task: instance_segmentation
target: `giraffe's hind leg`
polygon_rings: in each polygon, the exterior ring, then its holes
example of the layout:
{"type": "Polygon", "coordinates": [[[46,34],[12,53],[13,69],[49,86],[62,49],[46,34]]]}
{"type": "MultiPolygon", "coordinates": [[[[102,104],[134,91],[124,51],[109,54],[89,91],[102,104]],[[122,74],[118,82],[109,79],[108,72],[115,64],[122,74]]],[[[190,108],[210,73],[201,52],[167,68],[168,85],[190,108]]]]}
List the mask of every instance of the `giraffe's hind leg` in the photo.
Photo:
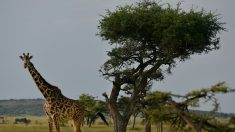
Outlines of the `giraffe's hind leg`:
{"type": "Polygon", "coordinates": [[[78,120],[73,120],[74,131],[77,132],[81,132],[81,122],[78,120]]]}

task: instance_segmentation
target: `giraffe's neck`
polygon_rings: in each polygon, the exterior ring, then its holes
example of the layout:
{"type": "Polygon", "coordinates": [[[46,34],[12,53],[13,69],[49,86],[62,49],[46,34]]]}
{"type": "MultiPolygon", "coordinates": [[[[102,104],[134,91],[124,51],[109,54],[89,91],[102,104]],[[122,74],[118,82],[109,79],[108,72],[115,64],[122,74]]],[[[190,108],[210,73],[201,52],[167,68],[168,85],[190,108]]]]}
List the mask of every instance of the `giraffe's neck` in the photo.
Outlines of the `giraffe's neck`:
{"type": "Polygon", "coordinates": [[[60,89],[48,83],[40,74],[36,69],[34,66],[31,62],[29,62],[28,67],[28,69],[32,77],[38,88],[45,98],[45,99],[52,98],[57,98],[62,95],[60,89]]]}

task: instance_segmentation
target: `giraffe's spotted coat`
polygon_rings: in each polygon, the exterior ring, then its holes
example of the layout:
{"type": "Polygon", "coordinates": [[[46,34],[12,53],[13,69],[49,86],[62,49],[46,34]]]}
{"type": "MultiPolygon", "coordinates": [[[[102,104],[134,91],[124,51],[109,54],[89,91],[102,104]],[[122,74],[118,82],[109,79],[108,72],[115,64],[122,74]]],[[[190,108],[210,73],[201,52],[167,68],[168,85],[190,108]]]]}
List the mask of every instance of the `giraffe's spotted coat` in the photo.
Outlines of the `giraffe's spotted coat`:
{"type": "Polygon", "coordinates": [[[57,87],[52,85],[47,82],[46,81],[35,68],[33,64],[29,61],[33,57],[28,54],[23,54],[23,56],[20,56],[24,64],[24,68],[28,68],[29,71],[32,77],[38,88],[43,95],[45,99],[44,110],[46,112],[48,119],[49,128],[49,132],[53,132],[53,126],[55,126],[56,130],[56,132],[60,132],[59,122],[64,119],[73,120],[75,132],[81,132],[80,126],[82,121],[84,117],[84,113],[85,109],[83,105],[77,100],[73,100],[66,97],[62,94],[60,89],[57,87]]]}

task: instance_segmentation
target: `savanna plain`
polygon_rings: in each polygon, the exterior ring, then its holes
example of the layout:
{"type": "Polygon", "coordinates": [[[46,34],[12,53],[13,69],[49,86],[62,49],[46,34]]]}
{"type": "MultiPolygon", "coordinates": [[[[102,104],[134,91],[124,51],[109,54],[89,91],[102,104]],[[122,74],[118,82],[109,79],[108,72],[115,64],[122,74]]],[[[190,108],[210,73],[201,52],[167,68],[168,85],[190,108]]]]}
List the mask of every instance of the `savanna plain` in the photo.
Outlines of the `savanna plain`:
{"type": "MultiPolygon", "coordinates": [[[[5,123],[1,123],[0,126],[0,132],[47,132],[48,130],[47,120],[45,116],[22,116],[24,117],[19,116],[15,117],[16,116],[5,116],[5,123]],[[28,124],[18,123],[16,125],[15,120],[17,118],[26,118],[31,120],[32,121],[28,124]]],[[[83,132],[112,132],[113,130],[113,126],[112,124],[109,126],[104,125],[101,120],[98,119],[95,123],[95,124],[90,127],[86,126],[88,125],[83,125],[81,129],[82,129],[83,132]]],[[[142,123],[142,118],[137,118],[136,121],[135,127],[133,130],[132,125],[133,121],[131,120],[128,126],[127,131],[128,132],[144,132],[144,126],[142,123]]],[[[72,132],[74,131],[72,125],[72,123],[68,122],[69,123],[65,123],[65,125],[61,126],[61,132],[72,132]]],[[[156,131],[156,126],[152,126],[152,131],[156,131]]],[[[167,126],[164,126],[164,129],[167,130],[167,126]]]]}

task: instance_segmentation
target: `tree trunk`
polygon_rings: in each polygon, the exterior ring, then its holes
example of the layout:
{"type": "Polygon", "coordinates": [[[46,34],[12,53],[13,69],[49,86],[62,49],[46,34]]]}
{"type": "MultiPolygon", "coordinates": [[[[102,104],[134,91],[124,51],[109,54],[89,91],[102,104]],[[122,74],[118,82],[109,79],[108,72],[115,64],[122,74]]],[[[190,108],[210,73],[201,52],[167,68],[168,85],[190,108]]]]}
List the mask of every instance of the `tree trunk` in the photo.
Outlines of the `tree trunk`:
{"type": "Polygon", "coordinates": [[[115,77],[115,81],[113,81],[113,87],[111,93],[109,97],[108,96],[106,93],[103,93],[103,95],[105,98],[108,105],[109,110],[112,116],[114,124],[114,132],[126,132],[126,129],[130,118],[134,111],[135,106],[137,99],[138,101],[138,96],[141,91],[142,90],[146,87],[147,83],[147,78],[142,79],[139,86],[138,85],[138,90],[134,90],[133,94],[131,95],[129,103],[124,111],[122,111],[122,115],[120,112],[117,105],[117,102],[120,90],[121,90],[121,86],[122,84],[119,77],[117,77],[119,76],[115,77]]]}
{"type": "Polygon", "coordinates": [[[121,115],[119,111],[117,110],[119,109],[114,109],[112,104],[109,104],[109,108],[111,115],[113,119],[114,125],[114,132],[126,132],[127,127],[129,120],[131,116],[127,115],[123,114],[125,115],[121,115]]]}
{"type": "Polygon", "coordinates": [[[135,127],[135,124],[136,118],[138,114],[138,112],[136,115],[136,112],[133,116],[133,122],[132,129],[136,128],[135,127]]]}
{"type": "Polygon", "coordinates": [[[113,88],[111,92],[109,99],[106,93],[103,94],[103,95],[106,99],[106,101],[108,105],[109,110],[111,114],[114,124],[114,132],[126,132],[126,130],[129,120],[131,116],[131,114],[125,114],[121,115],[117,106],[117,98],[119,94],[120,89],[120,85],[117,83],[113,83],[113,88]]]}
{"type": "Polygon", "coordinates": [[[151,122],[148,114],[146,112],[145,114],[145,132],[151,132],[151,122]]]}
{"type": "Polygon", "coordinates": [[[157,128],[156,132],[163,132],[163,122],[161,120],[160,122],[156,124],[156,130],[157,128]]]}
{"type": "Polygon", "coordinates": [[[151,132],[151,122],[148,120],[146,120],[145,125],[145,132],[151,132]]]}
{"type": "Polygon", "coordinates": [[[112,131],[117,132],[126,132],[127,127],[128,123],[128,121],[120,119],[117,119],[113,118],[114,124],[114,130],[112,131]]]}

